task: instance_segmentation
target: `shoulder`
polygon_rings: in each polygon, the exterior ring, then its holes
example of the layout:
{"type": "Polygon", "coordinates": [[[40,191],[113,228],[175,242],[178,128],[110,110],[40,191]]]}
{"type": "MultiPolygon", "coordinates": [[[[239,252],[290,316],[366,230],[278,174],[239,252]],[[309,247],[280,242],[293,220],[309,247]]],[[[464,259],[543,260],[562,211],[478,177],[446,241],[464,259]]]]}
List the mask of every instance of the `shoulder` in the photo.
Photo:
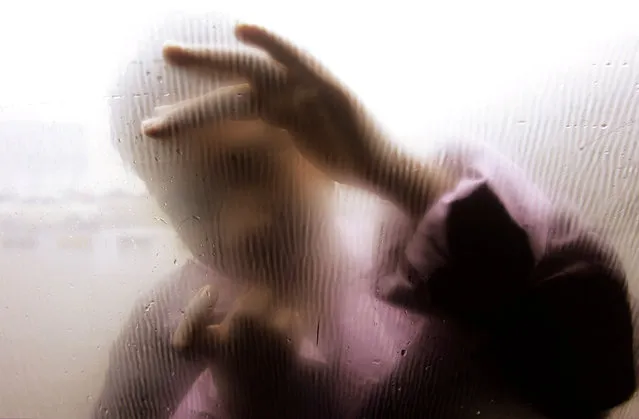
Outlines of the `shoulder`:
{"type": "Polygon", "coordinates": [[[423,217],[409,239],[405,251],[409,272],[407,276],[420,307],[435,308],[466,320],[484,319],[497,334],[499,358],[508,374],[529,396],[552,410],[581,406],[585,410],[601,410],[610,408],[628,399],[637,386],[634,353],[634,313],[626,275],[616,252],[605,237],[582,223],[580,213],[566,211],[550,201],[520,169],[489,147],[452,145],[436,156],[460,178],[456,186],[439,200],[423,217]]]}
{"type": "Polygon", "coordinates": [[[529,285],[532,269],[545,252],[549,226],[554,210],[550,202],[521,169],[496,151],[481,144],[451,143],[429,158],[437,159],[439,165],[445,166],[458,181],[448,192],[441,196],[423,216],[414,229],[404,248],[407,280],[424,295],[430,308],[467,318],[479,320],[485,316],[493,316],[506,304],[529,285]]]}
{"type": "MultiPolygon", "coordinates": [[[[472,317],[476,316],[479,310],[493,311],[496,306],[509,303],[514,297],[531,289],[548,289],[560,278],[554,275],[559,272],[571,272],[588,266],[589,272],[596,270],[602,274],[596,278],[589,276],[588,284],[601,284],[623,296],[627,295],[625,275],[614,251],[602,236],[591,231],[579,222],[579,214],[564,211],[551,202],[547,197],[521,169],[496,151],[480,144],[451,143],[429,158],[437,159],[459,178],[459,182],[424,214],[418,225],[408,233],[404,227],[402,247],[408,271],[408,279],[414,286],[423,288],[431,304],[438,302],[454,311],[472,311],[472,317]]],[[[581,288],[570,288],[576,297],[581,288]]],[[[576,273],[569,278],[578,278],[576,273]]]]}

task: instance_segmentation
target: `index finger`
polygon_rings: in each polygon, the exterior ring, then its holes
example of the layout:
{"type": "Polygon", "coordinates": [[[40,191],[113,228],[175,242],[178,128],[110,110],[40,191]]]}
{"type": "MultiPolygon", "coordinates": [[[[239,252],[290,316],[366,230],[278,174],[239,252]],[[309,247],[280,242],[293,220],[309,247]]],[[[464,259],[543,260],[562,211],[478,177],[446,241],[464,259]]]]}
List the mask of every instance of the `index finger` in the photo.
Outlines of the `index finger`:
{"type": "Polygon", "coordinates": [[[181,350],[185,349],[192,344],[198,329],[204,329],[206,323],[217,302],[219,293],[208,286],[201,289],[189,302],[184,312],[184,317],[178,326],[172,337],[171,342],[172,346],[177,350],[181,350]]]}

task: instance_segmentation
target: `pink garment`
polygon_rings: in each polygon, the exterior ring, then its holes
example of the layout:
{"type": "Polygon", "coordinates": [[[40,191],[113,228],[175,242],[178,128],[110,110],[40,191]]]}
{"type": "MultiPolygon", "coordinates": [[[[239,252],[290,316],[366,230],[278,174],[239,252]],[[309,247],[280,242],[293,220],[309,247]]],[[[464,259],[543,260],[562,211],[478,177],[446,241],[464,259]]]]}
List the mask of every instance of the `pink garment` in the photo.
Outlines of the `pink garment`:
{"type": "MultiPolygon", "coordinates": [[[[398,272],[382,270],[384,263],[371,257],[370,246],[356,238],[370,236],[366,217],[355,217],[342,224],[357,268],[342,295],[341,324],[345,332],[337,361],[310,379],[302,374],[287,375],[292,384],[282,392],[260,397],[282,382],[265,377],[248,382],[244,396],[248,418],[464,418],[468,417],[521,418],[599,418],[602,411],[622,403],[635,391],[636,379],[633,349],[633,322],[625,276],[612,250],[595,234],[580,226],[574,215],[558,212],[516,167],[480,149],[446,154],[447,163],[460,174],[460,183],[428,210],[414,232],[388,219],[387,228],[405,250],[398,272]]],[[[199,287],[218,278],[201,266],[191,263],[152,296],[158,303],[149,312],[136,311],[114,347],[109,374],[94,417],[153,418],[168,417],[175,403],[179,405],[172,418],[228,418],[201,360],[174,354],[167,343],[180,315],[180,310],[199,287]]]]}

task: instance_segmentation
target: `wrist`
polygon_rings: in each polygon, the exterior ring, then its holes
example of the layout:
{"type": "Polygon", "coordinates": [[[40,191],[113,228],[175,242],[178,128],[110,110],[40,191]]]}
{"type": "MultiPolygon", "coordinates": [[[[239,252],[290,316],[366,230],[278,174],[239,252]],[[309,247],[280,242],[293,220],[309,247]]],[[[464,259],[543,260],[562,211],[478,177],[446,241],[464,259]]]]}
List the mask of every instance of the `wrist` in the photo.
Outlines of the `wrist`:
{"type": "Polygon", "coordinates": [[[420,218],[440,196],[454,186],[455,179],[449,176],[445,168],[434,161],[423,160],[412,155],[396,146],[389,145],[384,155],[375,160],[378,164],[370,168],[368,178],[369,187],[381,197],[394,203],[403,211],[412,218],[420,218]]]}

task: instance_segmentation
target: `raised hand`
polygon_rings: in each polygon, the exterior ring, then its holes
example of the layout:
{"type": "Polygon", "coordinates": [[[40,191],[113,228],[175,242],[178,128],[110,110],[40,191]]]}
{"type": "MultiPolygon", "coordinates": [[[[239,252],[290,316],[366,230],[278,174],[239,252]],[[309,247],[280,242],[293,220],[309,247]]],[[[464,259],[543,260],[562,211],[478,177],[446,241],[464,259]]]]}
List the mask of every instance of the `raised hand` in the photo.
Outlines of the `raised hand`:
{"type": "Polygon", "coordinates": [[[197,98],[179,103],[143,123],[143,132],[150,137],[161,138],[170,136],[174,133],[205,123],[261,118],[271,124],[290,131],[297,147],[307,159],[337,180],[350,183],[366,183],[381,162],[389,160],[383,157],[387,143],[355,97],[345,88],[316,60],[286,40],[260,27],[248,25],[238,25],[235,32],[239,40],[266,52],[267,56],[249,51],[196,48],[171,44],[164,46],[164,58],[174,65],[209,71],[216,74],[244,79],[246,83],[223,88],[197,98]]]}

